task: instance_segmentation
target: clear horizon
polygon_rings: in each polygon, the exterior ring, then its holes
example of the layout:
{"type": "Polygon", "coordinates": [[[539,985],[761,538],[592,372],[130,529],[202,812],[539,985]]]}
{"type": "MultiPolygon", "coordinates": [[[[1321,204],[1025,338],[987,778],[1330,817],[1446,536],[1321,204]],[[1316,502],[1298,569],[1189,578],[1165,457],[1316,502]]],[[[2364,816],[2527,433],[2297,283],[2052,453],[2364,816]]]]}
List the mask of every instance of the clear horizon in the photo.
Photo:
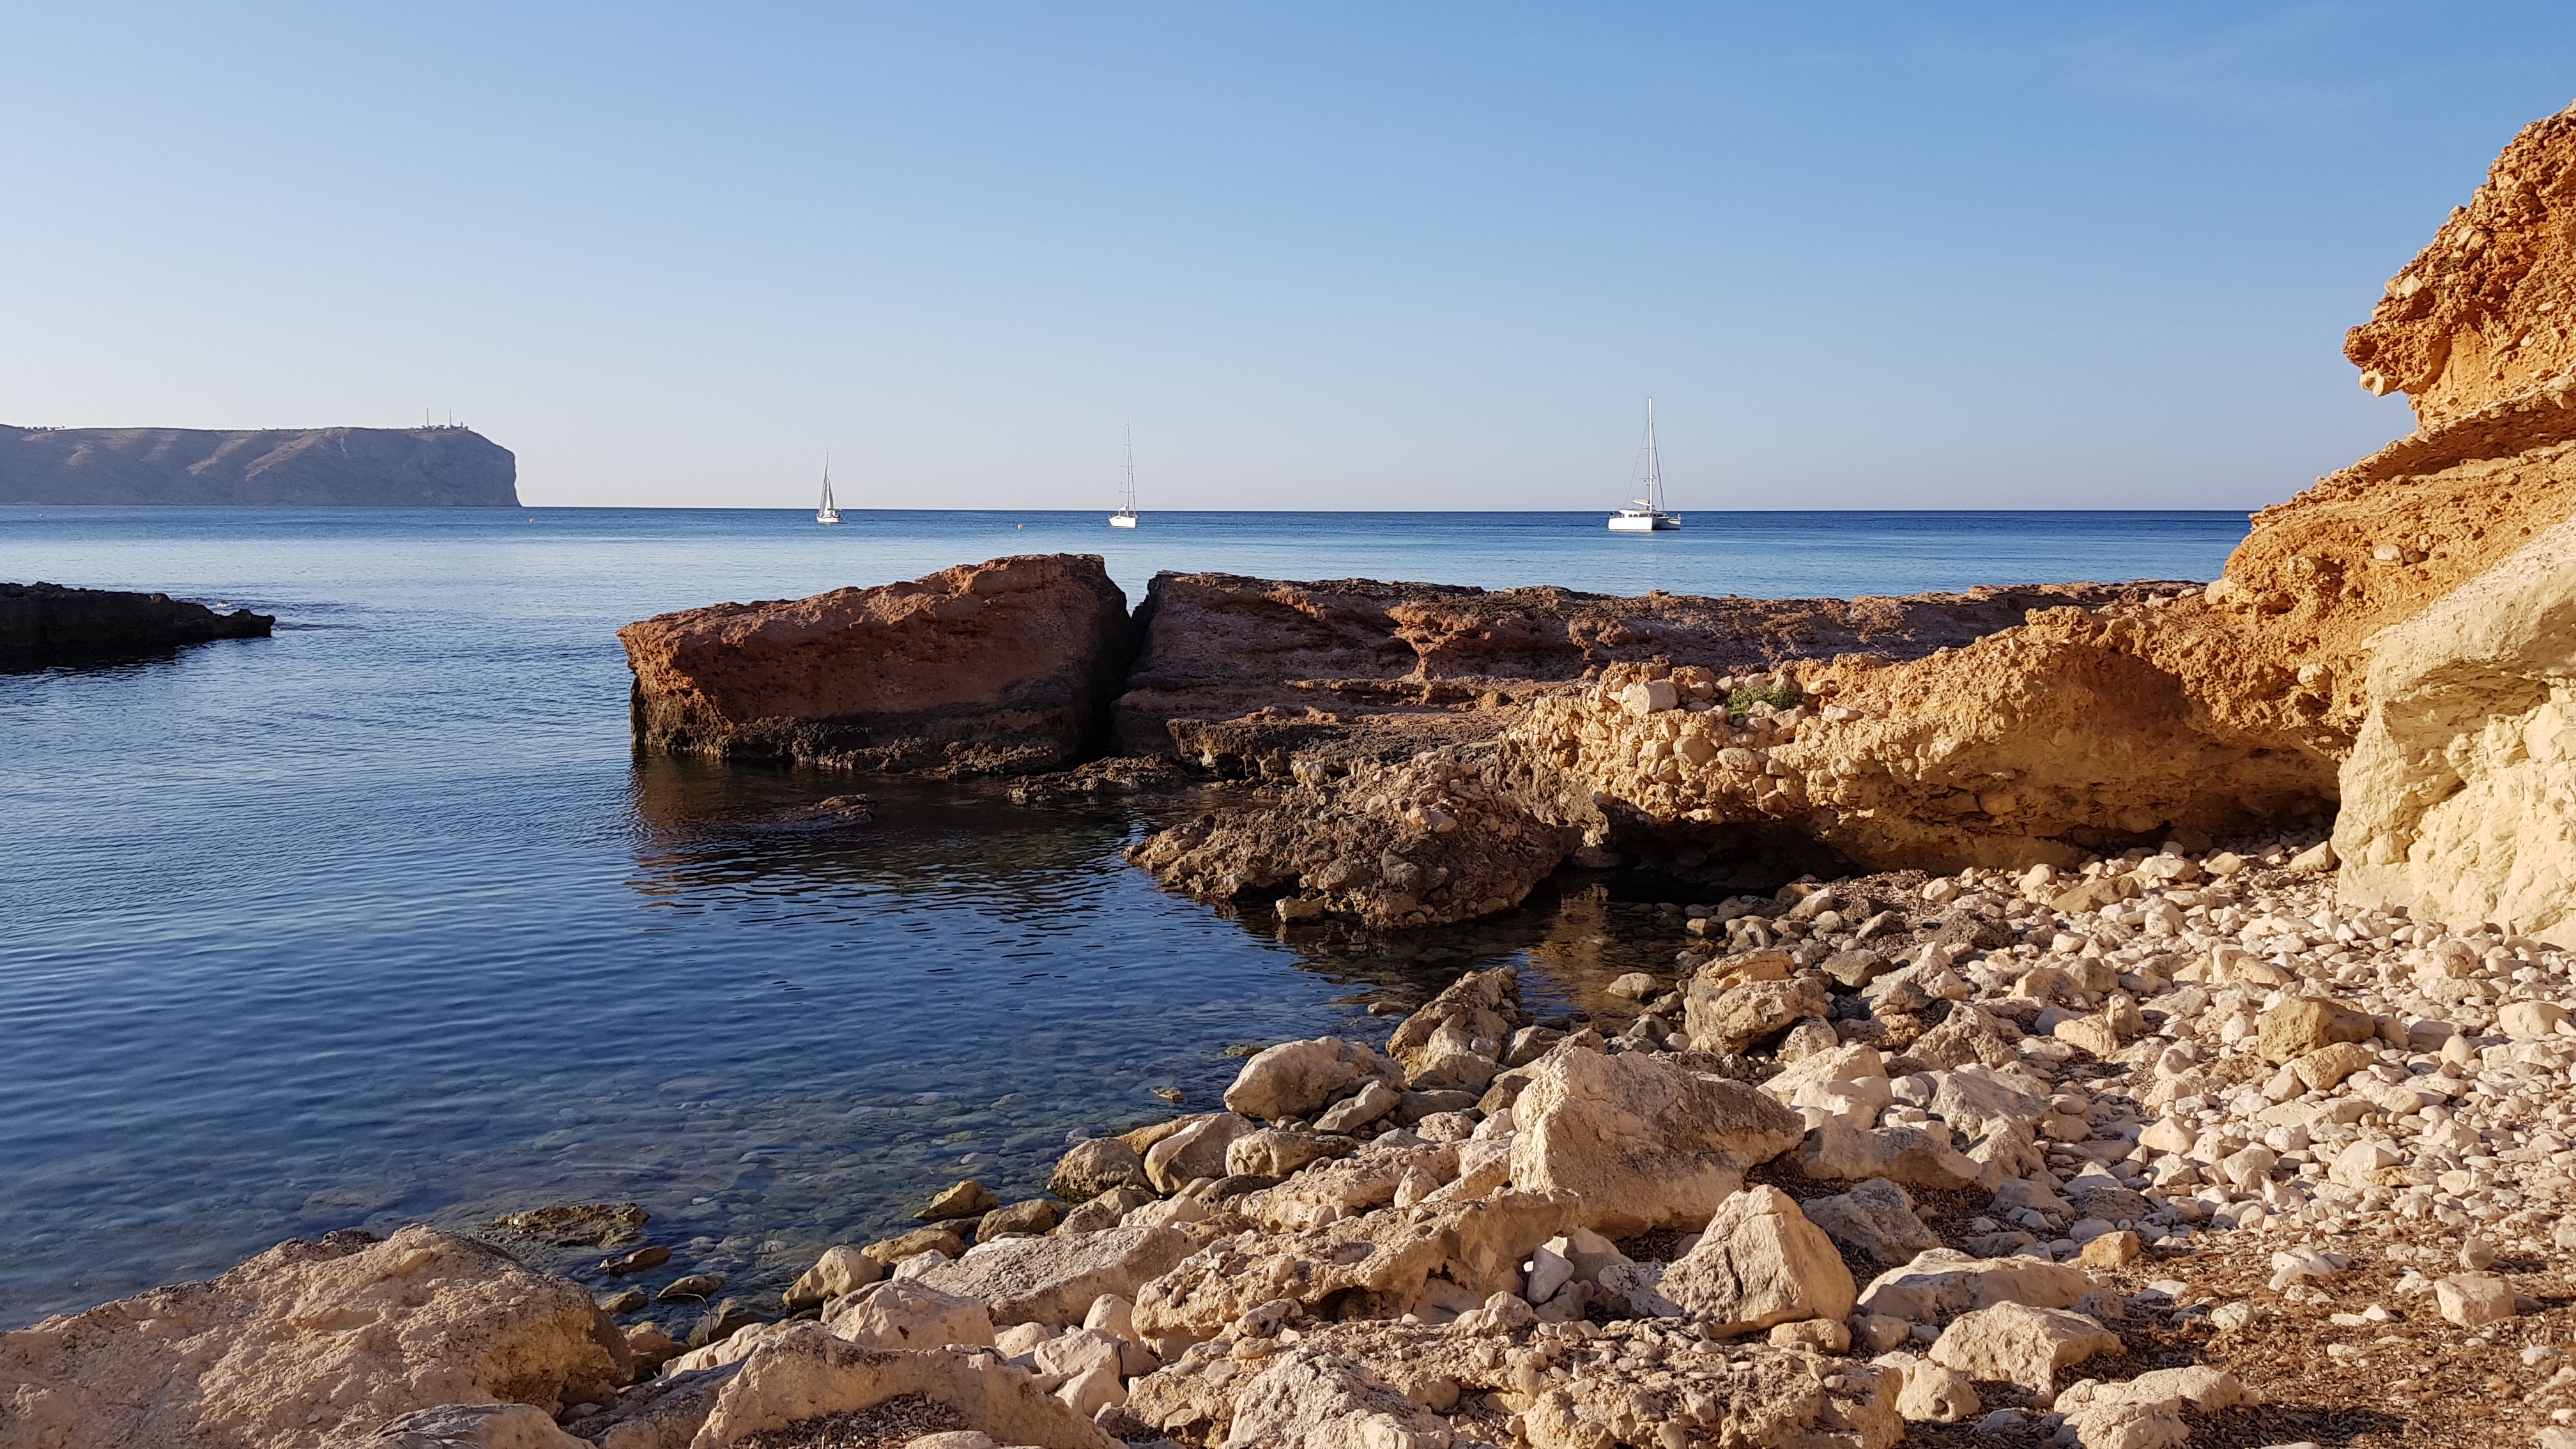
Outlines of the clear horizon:
{"type": "Polygon", "coordinates": [[[399,15],[281,7],[20,11],[0,133],[16,206],[0,240],[12,325],[0,355],[0,416],[21,425],[202,427],[467,424],[515,451],[530,506],[809,507],[826,451],[850,509],[972,498],[1040,512],[1116,505],[1121,426],[1136,426],[1140,510],[1373,511],[1410,494],[1423,510],[1606,512],[1625,498],[1644,397],[1656,396],[1671,507],[1711,515],[1754,492],[1828,511],[2178,508],[2251,512],[2409,431],[2404,400],[2364,395],[2339,343],[2519,128],[2566,105],[2576,14],[2518,3],[2442,28],[2392,4],[2183,5],[2136,17],[2008,3],[1943,15],[1885,3],[1788,13],[1746,6],[1205,8],[1143,2],[1082,8],[792,5],[722,16],[670,7],[458,7],[423,25],[399,15]]]}

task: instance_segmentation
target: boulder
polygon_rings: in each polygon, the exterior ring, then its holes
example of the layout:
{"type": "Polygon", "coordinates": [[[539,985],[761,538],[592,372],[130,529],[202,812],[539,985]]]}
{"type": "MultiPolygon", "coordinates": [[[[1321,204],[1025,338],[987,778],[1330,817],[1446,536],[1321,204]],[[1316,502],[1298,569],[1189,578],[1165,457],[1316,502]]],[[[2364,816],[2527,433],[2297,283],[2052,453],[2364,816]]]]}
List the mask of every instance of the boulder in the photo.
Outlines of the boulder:
{"type": "Polygon", "coordinates": [[[1961,1188],[1980,1182],[1981,1166],[1948,1144],[1946,1130],[1905,1127],[1857,1129],[1829,1121],[1807,1136],[1800,1152],[1800,1168],[1811,1178],[1858,1180],[1882,1178],[1912,1186],[1930,1188],[1961,1188]]]}
{"type": "Polygon", "coordinates": [[[919,1287],[987,1304],[993,1324],[1036,1323],[1059,1325],[1080,1323],[1096,1299],[1109,1293],[1132,1300],[1143,1284],[1174,1268],[1192,1253],[1195,1244],[1184,1232],[1168,1227],[1123,1227],[1076,1236],[1001,1240],[975,1248],[957,1260],[928,1268],[915,1281],[919,1287]]]}
{"type": "Polygon", "coordinates": [[[1784,1031],[1802,1018],[1824,1015],[1828,997],[1823,978],[1809,975],[1781,981],[1753,981],[1722,988],[1702,976],[1695,976],[1684,991],[1684,1029],[1694,1049],[1721,1054],[1741,1053],[1759,1040],[1784,1031]]]}
{"type": "Polygon", "coordinates": [[[936,1193],[914,1216],[917,1220],[934,1223],[981,1217],[999,1206],[998,1198],[979,1179],[966,1179],[936,1193]]]}
{"type": "Polygon", "coordinates": [[[1663,1295],[1724,1335],[1766,1329],[1776,1324],[1812,1318],[1839,1319],[1850,1313],[1856,1296],[1853,1279],[1827,1235],[1802,1214],[1797,1203],[1776,1188],[1761,1185],[1735,1194],[1709,1219],[1700,1242],[1663,1272],[1658,1288],[1663,1295]]]}
{"type": "Polygon", "coordinates": [[[1119,1138],[1107,1137],[1082,1141],[1060,1158],[1047,1190],[1067,1203],[1080,1204],[1121,1186],[1151,1187],[1142,1154],[1119,1138]]]}
{"type": "Polygon", "coordinates": [[[2515,1317],[2516,1312],[2515,1294],[2509,1281],[2495,1273],[2469,1272],[2449,1276],[2436,1281],[2436,1306],[2443,1320],[2462,1327],[2474,1329],[2515,1317]]]}
{"type": "Polygon", "coordinates": [[[840,1245],[827,1248],[818,1260],[786,1290],[782,1298],[785,1307],[792,1310],[819,1305],[874,1282],[884,1276],[887,1265],[854,1246],[840,1245]]]}
{"type": "Polygon", "coordinates": [[[823,1322],[832,1333],[849,1342],[872,1348],[924,1350],[956,1345],[992,1345],[995,1327],[986,1304],[977,1298],[950,1293],[913,1279],[887,1279],[833,1305],[823,1322]]]}
{"type": "Polygon", "coordinates": [[[1974,1064],[1997,1068],[2019,1062],[2020,1029],[2012,1022],[1969,1002],[1955,1003],[1946,1018],[1907,1048],[1908,1055],[1937,1068],[1961,1068],[1974,1064]]]}
{"type": "Polygon", "coordinates": [[[2082,1412],[2069,1415],[2066,1426],[2079,1449],[2183,1449],[2191,1440],[2190,1428],[2175,1403],[2132,1403],[2121,1399],[2087,1406],[2082,1412]]]}
{"type": "Polygon", "coordinates": [[[1361,1364],[1328,1349],[1301,1346],[1275,1356],[1236,1394],[1232,1427],[1224,1443],[1232,1449],[1446,1449],[1452,1440],[1449,1421],[1422,1406],[1361,1364]]]}
{"type": "MultiPolygon", "coordinates": [[[[690,1371],[673,1369],[616,1397],[601,1413],[581,1419],[582,1438],[598,1449],[688,1449],[712,1408],[719,1389],[739,1371],[740,1358],[719,1365],[690,1371]]],[[[803,1325],[782,1323],[777,1330],[782,1333],[803,1325]]],[[[740,1357],[748,1357],[748,1346],[740,1357]]]]}
{"type": "Polygon", "coordinates": [[[1536,1248],[1569,1229],[1581,1204],[1572,1193],[1505,1190],[1468,1202],[1424,1206],[1405,1213],[1378,1212],[1301,1231],[1220,1240],[1136,1290],[1133,1319],[1139,1334],[1207,1339],[1262,1305],[1284,1299],[1311,1312],[1330,1299],[1341,1318],[1393,1317],[1414,1309],[1435,1276],[1473,1303],[1520,1286],[1519,1264],[1536,1248]]]}
{"type": "Polygon", "coordinates": [[[2570,1011],[2557,1003],[2541,1001],[2521,1001],[2507,1004],[2498,1011],[2497,1029],[2515,1040],[2545,1040],[2561,1035],[2559,1029],[2570,1021],[2570,1011]]]}
{"type": "Polygon", "coordinates": [[[1145,1168],[1154,1189],[1167,1194],[1178,1191],[1199,1178],[1219,1178],[1228,1175],[1227,1152],[1235,1141],[1259,1129],[1255,1122],[1230,1112],[1203,1116],[1158,1141],[1144,1155],[1145,1168]]]}
{"type": "Polygon", "coordinates": [[[1327,1037],[1283,1043],[1264,1049],[1248,1059],[1225,1094],[1227,1109],[1253,1119],[1266,1121],[1309,1116],[1376,1077],[1379,1063],[1367,1047],[1327,1037]]]}
{"type": "Polygon", "coordinates": [[[2043,1407],[2055,1399],[2055,1371],[2101,1354],[2125,1352],[2124,1342],[2093,1319],[2080,1313],[2007,1302],[1964,1313],[1944,1330],[1927,1355],[1933,1363],[1965,1373],[1973,1379],[2007,1381],[2027,1387],[2043,1407]]]}
{"type": "Polygon", "coordinates": [[[939,1223],[866,1245],[860,1251],[888,1269],[923,1252],[936,1252],[952,1258],[965,1252],[967,1244],[954,1223],[939,1223]]]}
{"type": "Polygon", "coordinates": [[[2258,1050],[2265,1061],[2282,1065],[2332,1044],[2368,1042],[2377,1034],[2376,1023],[2371,1014],[2334,999],[2316,997],[2291,997],[2260,1016],[2258,1050]]]}
{"type": "Polygon", "coordinates": [[[2302,1086],[2309,1091],[2329,1091],[2356,1072],[2372,1064],[2376,1059],[2376,1052],[2369,1046],[2347,1041],[2324,1046],[2293,1059],[2288,1065],[2302,1086]]]}
{"type": "Polygon", "coordinates": [[[1290,1129],[1263,1129],[1236,1139],[1227,1147],[1226,1164],[1228,1174],[1286,1177],[1313,1162],[1346,1156],[1357,1150],[1358,1142],[1349,1137],[1290,1129]]]}
{"type": "Polygon", "coordinates": [[[344,1434],[329,1441],[330,1449],[594,1449],[589,1441],[567,1434],[544,1411],[525,1404],[441,1405],[404,1414],[359,1437],[344,1434]]]}
{"type": "Polygon", "coordinates": [[[1692,1370],[1692,1376],[1601,1371],[1548,1376],[1521,1419],[1531,1449],[1607,1449],[1614,1445],[1744,1446],[1753,1449],[1886,1449],[1906,1437],[1896,1404],[1900,1373],[1869,1364],[1820,1360],[1807,1350],[1744,1347],[1692,1370]]]}
{"type": "Polygon", "coordinates": [[[899,1396],[914,1396],[948,1408],[999,1443],[1054,1449],[1117,1449],[1117,1442],[1061,1400],[1037,1390],[1029,1376],[1001,1370],[991,1351],[940,1350],[908,1352],[873,1349],[846,1342],[816,1327],[805,1326],[760,1346],[722,1386],[692,1449],[723,1449],[812,1418],[857,1412],[899,1396]]]}
{"type": "Polygon", "coordinates": [[[1926,1363],[1907,1366],[1897,1401],[1898,1413],[1908,1422],[1957,1423],[1977,1414],[1983,1406],[1967,1374],[1935,1364],[1926,1363]]]}
{"type": "Polygon", "coordinates": [[[1249,1195],[1237,1203],[1237,1209],[1265,1227],[1275,1230],[1311,1227],[1328,1216],[1354,1216],[1396,1202],[1400,1188],[1410,1175],[1428,1190],[1453,1180],[1458,1174],[1459,1144],[1435,1144],[1388,1147],[1373,1145],[1354,1156],[1314,1164],[1276,1186],[1249,1195]]]}
{"type": "Polygon", "coordinates": [[[947,569],[912,582],[839,590],[798,600],[723,604],[656,616],[619,630],[633,675],[636,741],[650,751],[735,757],[777,757],[864,768],[985,773],[1059,769],[1107,747],[1108,707],[1133,649],[1125,599],[1097,555],[1013,556],[947,569]]]}
{"type": "Polygon", "coordinates": [[[998,1208],[985,1214],[977,1225],[975,1240],[979,1245],[1006,1237],[1044,1234],[1054,1228],[1058,1220],[1057,1204],[1050,1199],[1032,1199],[998,1208]]]}
{"type": "Polygon", "coordinates": [[[1316,1118],[1316,1129],[1327,1134],[1344,1134],[1378,1120],[1398,1109],[1402,1095],[1382,1081],[1371,1081],[1350,1097],[1335,1103],[1316,1118]]]}
{"type": "Polygon", "coordinates": [[[1906,1265],[1926,1250],[1941,1247],[1941,1239],[1915,1214],[1911,1198],[1902,1187],[1882,1177],[1865,1181],[1844,1194],[1808,1199],[1802,1205],[1806,1217],[1837,1244],[1867,1258],[1884,1268],[1906,1265]]]}
{"type": "Polygon", "coordinates": [[[234,1449],[243,1444],[306,1449],[344,1428],[360,1432],[414,1410],[503,1400],[531,1404],[550,1413],[575,1399],[610,1395],[632,1372],[625,1341],[580,1284],[534,1273],[496,1248],[414,1225],[381,1240],[360,1231],[287,1242],[210,1281],[174,1285],[0,1335],[1,1442],[78,1449],[149,1444],[159,1449],[234,1449]]]}
{"type": "Polygon", "coordinates": [[[1527,1017],[1519,1007],[1516,978],[1507,970],[1469,974],[1400,1026],[1390,1042],[1389,1053],[1401,1064],[1410,1095],[1458,1091],[1480,1094],[1489,1091],[1515,1041],[1527,1028],[1527,1017]]]}
{"type": "Polygon", "coordinates": [[[1899,1318],[1911,1323],[1930,1324],[1962,1313],[2012,1302],[2042,1308],[2070,1308],[2098,1286],[2090,1275],[2076,1268],[2025,1256],[1988,1260],[1943,1247],[1923,1252],[1911,1264],[1882,1273],[1862,1290],[1857,1305],[1861,1312],[1899,1318]]]}
{"type": "Polygon", "coordinates": [[[1525,1191],[1562,1190],[1577,1194],[1582,1204],[1581,1224],[1615,1237],[1655,1227],[1698,1228],[1741,1187],[1743,1169],[1795,1146],[1801,1135],[1798,1116],[1755,1088],[1690,1072],[1653,1055],[1560,1049],[1531,1068],[1531,1080],[1515,1103],[1510,1180],[1525,1191]]]}

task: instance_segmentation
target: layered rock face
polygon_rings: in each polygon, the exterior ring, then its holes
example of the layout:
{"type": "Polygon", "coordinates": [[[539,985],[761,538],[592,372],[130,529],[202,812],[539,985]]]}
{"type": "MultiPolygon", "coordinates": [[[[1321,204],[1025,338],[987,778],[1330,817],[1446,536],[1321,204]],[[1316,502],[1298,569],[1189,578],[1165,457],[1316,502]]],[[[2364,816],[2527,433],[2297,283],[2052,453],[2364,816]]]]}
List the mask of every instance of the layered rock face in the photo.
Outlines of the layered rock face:
{"type": "Polygon", "coordinates": [[[330,428],[305,430],[37,429],[0,426],[0,504],[91,505],[457,506],[516,507],[514,454],[462,426],[409,429],[330,428]]]}
{"type": "Polygon", "coordinates": [[[22,660],[67,655],[156,649],[217,639],[269,636],[276,617],[240,610],[224,613],[162,594],[81,589],[40,582],[32,584],[0,583],[0,659],[22,660]]]}
{"type": "Polygon", "coordinates": [[[1105,744],[1107,709],[1131,652],[1125,598],[1093,555],[1036,555],[957,566],[911,582],[840,590],[800,600],[719,605],[653,617],[618,631],[635,677],[633,716],[638,744],[654,750],[728,757],[778,757],[861,768],[977,773],[1048,770],[1075,763],[1105,744]]]}
{"type": "Polygon", "coordinates": [[[2366,686],[2373,708],[2344,771],[2346,802],[2335,829],[2346,899],[2402,904],[2436,921],[2499,922],[2507,931],[2576,946],[2576,521],[2553,528],[2499,566],[2376,641],[2366,686]]]}

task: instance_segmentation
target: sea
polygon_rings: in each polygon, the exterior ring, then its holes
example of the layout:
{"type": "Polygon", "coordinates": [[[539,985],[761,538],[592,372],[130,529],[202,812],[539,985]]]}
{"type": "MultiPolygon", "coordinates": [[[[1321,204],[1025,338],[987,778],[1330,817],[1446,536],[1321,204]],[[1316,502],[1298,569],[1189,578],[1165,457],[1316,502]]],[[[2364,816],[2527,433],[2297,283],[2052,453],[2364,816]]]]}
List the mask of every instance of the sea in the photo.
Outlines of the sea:
{"type": "MultiPolygon", "coordinates": [[[[1132,534],[1096,513],[850,510],[834,529],[797,510],[0,508],[0,579],[147,591],[278,615],[275,637],[0,674],[0,1329],[226,1268],[285,1239],[426,1221],[474,1232],[504,1213],[561,1202],[639,1202],[674,1262],[634,1282],[721,1271],[735,1294],[776,1291],[826,1245],[892,1236],[931,1191],[976,1176],[1008,1202],[1037,1195],[1070,1142],[1215,1105],[1249,1048],[1327,1033],[1381,1044],[1395,1016],[1465,970],[1514,963],[1537,1002],[1583,1008],[1621,971],[1668,963],[1677,941],[1619,878],[1565,873],[1502,918],[1393,936],[1282,939],[1270,923],[1164,891],[1119,854],[1157,824],[1139,808],[1020,809],[991,787],[636,756],[618,626],[662,611],[883,583],[1009,553],[1097,552],[1133,604],[1157,570],[1779,597],[1899,594],[1993,583],[2213,578],[2248,526],[2241,512],[1751,512],[1692,515],[1682,532],[1618,536],[1588,513],[1150,513],[1132,534]],[[817,819],[813,801],[855,791],[875,801],[867,824],[817,819]]],[[[584,1274],[595,1256],[523,1248],[550,1268],[584,1274]]]]}

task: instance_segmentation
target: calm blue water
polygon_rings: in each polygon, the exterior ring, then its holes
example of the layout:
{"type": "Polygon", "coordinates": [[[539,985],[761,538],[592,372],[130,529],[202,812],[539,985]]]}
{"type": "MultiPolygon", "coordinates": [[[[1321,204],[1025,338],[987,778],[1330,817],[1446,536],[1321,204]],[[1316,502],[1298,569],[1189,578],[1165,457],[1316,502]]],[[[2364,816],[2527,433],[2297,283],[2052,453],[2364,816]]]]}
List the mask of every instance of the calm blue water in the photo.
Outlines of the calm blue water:
{"type": "Polygon", "coordinates": [[[0,1156],[0,1327],[224,1267],[285,1237],[426,1218],[461,1225],[550,1200],[636,1199],[680,1256],[658,1279],[709,1266],[773,1287],[824,1245],[898,1231],[917,1197],[964,1174],[1032,1196],[1069,1135],[1168,1115],[1156,1086],[1212,1103],[1234,1069],[1225,1045],[1342,1030],[1382,1039],[1360,1002],[1412,996],[1472,966],[1519,960],[1536,987],[1574,999],[1673,943],[1638,936],[1588,887],[1490,924],[1336,948],[1287,945],[1156,887],[1117,858],[1146,824],[1121,811],[1024,813],[971,790],[632,758],[616,625],[663,610],[889,581],[1009,552],[1102,552],[1133,601],[1156,568],[1778,596],[1909,592],[1990,582],[2213,577],[2246,525],[2241,514],[1699,514],[1680,535],[1609,536],[1597,514],[1154,515],[1132,536],[1086,514],[860,513],[831,530],[796,512],[0,509],[0,578],[154,590],[280,614],[279,634],[110,666],[0,675],[0,1156]],[[874,825],[818,828],[794,807],[851,788],[879,799],[874,825]]]}

